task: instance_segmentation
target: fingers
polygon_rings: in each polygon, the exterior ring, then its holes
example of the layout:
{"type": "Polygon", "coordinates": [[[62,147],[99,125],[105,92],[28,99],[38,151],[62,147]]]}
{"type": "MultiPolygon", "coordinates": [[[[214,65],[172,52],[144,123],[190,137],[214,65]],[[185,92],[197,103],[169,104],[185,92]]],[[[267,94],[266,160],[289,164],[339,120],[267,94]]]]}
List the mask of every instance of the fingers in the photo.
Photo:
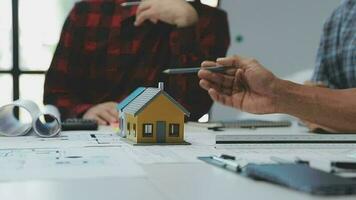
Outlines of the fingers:
{"type": "Polygon", "coordinates": [[[102,111],[97,113],[98,116],[106,121],[106,122],[111,123],[115,123],[117,121],[115,117],[111,115],[109,111],[105,110],[102,111]]]}
{"type": "Polygon", "coordinates": [[[201,80],[199,83],[201,87],[207,91],[212,88],[213,89],[217,91],[226,95],[232,96],[233,92],[230,88],[220,88],[215,85],[215,84],[208,82],[210,81],[205,80],[201,80]]]}
{"type": "Polygon", "coordinates": [[[116,123],[118,120],[118,114],[117,107],[116,109],[117,104],[113,102],[110,102],[106,104],[101,105],[103,106],[103,108],[100,116],[110,123],[116,123]]]}
{"type": "Polygon", "coordinates": [[[202,79],[204,79],[214,84],[219,88],[223,89],[225,88],[232,89],[233,87],[235,77],[230,75],[226,75],[221,73],[215,73],[204,69],[199,71],[198,76],[202,79]]]}
{"type": "Polygon", "coordinates": [[[115,119],[116,122],[118,120],[118,116],[119,114],[117,110],[118,109],[111,109],[109,110],[108,111],[108,112],[111,116],[112,117],[115,119]]]}
{"type": "Polygon", "coordinates": [[[88,114],[84,116],[83,117],[83,118],[88,119],[93,119],[97,121],[99,125],[107,125],[111,123],[116,123],[117,121],[117,119],[113,116],[109,112],[105,110],[100,110],[102,111],[93,112],[88,114]]]}
{"type": "MultiPolygon", "coordinates": [[[[208,91],[211,88],[225,95],[229,95],[231,96],[232,94],[248,90],[248,85],[244,77],[244,70],[242,69],[234,69],[232,74],[228,75],[220,73],[216,73],[206,70],[203,69],[199,71],[198,75],[200,79],[202,79],[199,84],[204,89],[208,91]]],[[[217,64],[214,62],[210,61],[206,61],[202,63],[202,68],[207,67],[215,66],[217,64]]],[[[226,63],[224,64],[228,64],[230,63],[226,63]]]]}
{"type": "Polygon", "coordinates": [[[241,57],[237,56],[232,56],[234,57],[220,58],[215,62],[210,61],[206,61],[202,63],[202,69],[198,73],[198,75],[201,80],[199,83],[203,89],[207,90],[212,99],[224,105],[231,106],[242,110],[245,96],[248,95],[249,89],[249,85],[247,80],[245,76],[245,72],[248,67],[255,61],[252,59],[245,59],[241,57]],[[208,70],[204,70],[204,68],[215,66],[217,65],[228,66],[233,66],[233,68],[227,70],[222,73],[215,73],[208,70]]]}
{"type": "Polygon", "coordinates": [[[201,65],[202,68],[213,67],[217,65],[217,63],[212,61],[204,61],[201,65]]]}
{"type": "Polygon", "coordinates": [[[211,98],[215,101],[227,106],[233,106],[232,99],[232,97],[218,92],[218,91],[212,88],[208,90],[208,92],[211,98]]]}
{"type": "Polygon", "coordinates": [[[217,63],[224,66],[234,66],[238,67],[240,63],[240,59],[241,60],[239,56],[230,56],[232,57],[219,58],[217,59],[217,63]]]}
{"type": "Polygon", "coordinates": [[[215,89],[220,88],[220,92],[227,88],[233,91],[239,92],[243,90],[245,91],[248,90],[248,85],[246,79],[245,81],[244,72],[245,68],[251,63],[253,59],[245,59],[239,56],[231,56],[233,57],[218,58],[216,62],[210,61],[204,61],[202,64],[202,70],[200,70],[198,74],[199,78],[204,79],[213,84],[215,89]],[[232,68],[227,70],[223,73],[215,73],[204,69],[204,68],[211,67],[216,65],[229,66],[234,66],[237,68],[232,68]]]}
{"type": "Polygon", "coordinates": [[[224,90],[220,90],[220,88],[217,88],[212,84],[205,80],[201,80],[200,83],[201,87],[208,91],[209,94],[211,98],[215,101],[227,106],[234,107],[238,109],[242,109],[243,107],[243,103],[246,92],[242,91],[242,92],[232,94],[231,91],[224,90]]]}
{"type": "Polygon", "coordinates": [[[247,82],[245,79],[244,74],[243,75],[244,71],[242,69],[238,69],[236,72],[232,90],[235,91],[239,92],[244,91],[248,91],[249,89],[247,82]]]}
{"type": "Polygon", "coordinates": [[[139,26],[143,24],[146,20],[149,20],[154,23],[157,23],[159,18],[157,15],[157,11],[156,13],[152,6],[149,2],[142,2],[138,8],[136,15],[136,19],[134,24],[135,26],[139,26]]]}
{"type": "MultiPolygon", "coordinates": [[[[202,68],[214,67],[216,66],[221,65],[223,64],[216,63],[218,62],[208,61],[204,61],[201,65],[202,68]]],[[[236,69],[234,68],[230,68],[232,69],[228,69],[224,71],[225,74],[230,75],[234,75],[236,71],[236,69]]],[[[231,66],[229,65],[222,65],[225,66],[231,66]]]]}
{"type": "Polygon", "coordinates": [[[233,68],[226,71],[225,73],[228,74],[234,74],[236,71],[236,69],[242,68],[242,69],[246,67],[246,61],[250,61],[248,60],[250,59],[244,58],[240,56],[234,55],[236,56],[232,56],[223,58],[218,58],[216,62],[217,62],[217,64],[225,66],[234,66],[237,68],[235,69],[233,68]]]}
{"type": "Polygon", "coordinates": [[[143,24],[146,20],[149,20],[154,23],[157,23],[158,19],[158,17],[154,11],[150,9],[148,10],[147,10],[136,16],[135,26],[139,26],[143,24]]]}
{"type": "Polygon", "coordinates": [[[216,90],[219,90],[218,86],[217,88],[214,84],[212,84],[208,81],[204,79],[201,79],[199,83],[201,87],[207,91],[212,88],[216,90]]]}
{"type": "Polygon", "coordinates": [[[158,17],[151,17],[153,18],[149,19],[153,24],[157,24],[159,20],[158,17]]]}
{"type": "Polygon", "coordinates": [[[88,119],[93,119],[97,121],[99,125],[107,125],[111,123],[117,123],[118,121],[118,112],[116,108],[116,104],[117,105],[115,102],[110,102],[106,103],[100,104],[90,109],[84,114],[83,118],[88,119]]]}
{"type": "Polygon", "coordinates": [[[103,119],[98,116],[94,116],[92,119],[96,120],[98,124],[99,125],[101,125],[104,126],[109,124],[103,119]]]}
{"type": "Polygon", "coordinates": [[[98,124],[99,125],[107,125],[107,122],[105,120],[94,114],[87,114],[83,116],[83,119],[95,120],[98,124]]]}
{"type": "Polygon", "coordinates": [[[141,2],[137,9],[136,14],[137,15],[150,8],[151,6],[151,4],[147,1],[141,1],[141,2]]]}

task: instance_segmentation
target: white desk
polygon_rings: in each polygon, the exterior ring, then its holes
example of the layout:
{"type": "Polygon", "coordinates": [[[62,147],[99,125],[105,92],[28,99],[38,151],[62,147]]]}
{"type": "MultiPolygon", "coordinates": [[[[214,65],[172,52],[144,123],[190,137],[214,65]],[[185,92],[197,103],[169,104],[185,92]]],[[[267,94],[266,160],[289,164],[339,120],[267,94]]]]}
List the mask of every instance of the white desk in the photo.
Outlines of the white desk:
{"type": "MultiPolygon", "coordinates": [[[[146,174],[144,177],[127,178],[123,177],[93,178],[72,180],[68,179],[56,180],[35,180],[8,182],[0,182],[0,199],[7,200],[83,200],[106,199],[104,200],[131,199],[140,199],[151,200],[168,199],[175,200],[190,199],[194,200],[201,199],[207,200],[212,199],[287,199],[291,200],[296,199],[324,199],[323,197],[313,196],[291,190],[278,186],[267,183],[254,181],[216,167],[203,163],[196,159],[196,156],[202,156],[209,155],[213,153],[229,153],[233,155],[252,156],[257,156],[263,154],[267,157],[271,154],[277,154],[282,156],[305,151],[301,149],[297,150],[281,149],[272,151],[267,149],[214,149],[215,134],[226,134],[226,132],[220,132],[216,133],[208,131],[204,128],[191,127],[187,126],[186,139],[193,144],[190,146],[166,146],[136,147],[128,146],[122,147],[123,151],[129,152],[134,150],[144,152],[150,158],[140,163],[146,174]],[[161,153],[157,158],[153,156],[157,151],[161,153]],[[189,148],[195,149],[193,153],[189,155],[189,148]]],[[[354,150],[345,148],[343,149],[325,149],[321,150],[313,149],[309,150],[306,154],[311,153],[320,153],[321,157],[331,157],[344,158],[354,150]]],[[[291,128],[245,130],[241,129],[240,132],[260,132],[269,133],[306,131],[305,129],[295,126],[291,128]]],[[[333,199],[355,199],[355,196],[348,197],[332,198],[333,199]]],[[[133,155],[132,159],[136,161],[133,155]]]]}

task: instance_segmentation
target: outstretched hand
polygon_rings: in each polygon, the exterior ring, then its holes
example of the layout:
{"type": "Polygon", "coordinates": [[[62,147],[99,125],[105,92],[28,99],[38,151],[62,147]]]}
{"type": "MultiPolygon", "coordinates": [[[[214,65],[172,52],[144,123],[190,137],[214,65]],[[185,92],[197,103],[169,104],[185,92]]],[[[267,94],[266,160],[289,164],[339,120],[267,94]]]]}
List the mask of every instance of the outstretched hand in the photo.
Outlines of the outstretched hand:
{"type": "Polygon", "coordinates": [[[256,114],[264,114],[276,112],[276,107],[277,103],[275,100],[275,85],[278,84],[279,79],[273,75],[270,71],[266,70],[256,59],[244,58],[237,56],[232,56],[234,57],[220,58],[216,62],[208,61],[202,62],[202,68],[199,72],[198,75],[200,79],[200,86],[209,92],[209,94],[213,100],[228,106],[234,107],[240,110],[256,114]],[[236,68],[230,68],[223,73],[216,73],[203,69],[207,67],[218,66],[216,65],[233,66],[236,68]]]}

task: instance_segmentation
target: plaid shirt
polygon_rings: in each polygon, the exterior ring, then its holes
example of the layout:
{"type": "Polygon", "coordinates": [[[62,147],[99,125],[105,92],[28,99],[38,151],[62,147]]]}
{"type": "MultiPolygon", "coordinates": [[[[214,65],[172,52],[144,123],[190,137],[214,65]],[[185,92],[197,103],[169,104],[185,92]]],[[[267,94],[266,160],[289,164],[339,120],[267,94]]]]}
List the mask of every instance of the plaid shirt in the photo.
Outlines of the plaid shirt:
{"type": "Polygon", "coordinates": [[[126,8],[119,6],[125,0],[90,0],[77,3],[69,15],[64,25],[59,43],[50,67],[46,75],[44,97],[44,103],[56,105],[60,110],[63,119],[71,117],[81,117],[88,109],[97,104],[110,101],[119,102],[138,87],[155,86],[161,81],[165,82],[165,90],[180,103],[191,112],[190,120],[196,120],[209,111],[212,103],[207,93],[199,87],[197,75],[165,75],[160,72],[171,67],[199,67],[203,60],[214,60],[219,57],[225,56],[229,43],[229,33],[226,13],[218,9],[209,7],[196,2],[192,4],[199,14],[199,22],[191,27],[179,28],[160,22],[155,25],[149,22],[140,27],[134,27],[136,7],[126,8]]]}
{"type": "Polygon", "coordinates": [[[331,88],[341,89],[352,88],[356,88],[356,0],[345,0],[334,12],[330,18],[329,18],[324,27],[324,32],[322,37],[317,59],[316,68],[312,80],[322,82],[331,88]]]}

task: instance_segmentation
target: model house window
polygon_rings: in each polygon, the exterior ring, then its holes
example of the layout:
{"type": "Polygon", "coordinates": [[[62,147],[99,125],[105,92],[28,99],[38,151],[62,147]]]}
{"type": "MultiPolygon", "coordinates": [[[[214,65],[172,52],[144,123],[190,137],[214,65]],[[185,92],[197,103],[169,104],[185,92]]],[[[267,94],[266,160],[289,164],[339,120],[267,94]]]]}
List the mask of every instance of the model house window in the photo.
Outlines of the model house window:
{"type": "Polygon", "coordinates": [[[143,137],[152,137],[153,135],[153,124],[143,124],[143,137]]]}
{"type": "Polygon", "coordinates": [[[133,124],[133,136],[136,137],[136,124],[133,124]]]}
{"type": "Polygon", "coordinates": [[[127,129],[129,136],[130,134],[130,123],[127,123],[127,129]]]}
{"type": "Polygon", "coordinates": [[[173,136],[178,137],[179,135],[179,124],[170,124],[169,129],[169,136],[173,136]]]}

